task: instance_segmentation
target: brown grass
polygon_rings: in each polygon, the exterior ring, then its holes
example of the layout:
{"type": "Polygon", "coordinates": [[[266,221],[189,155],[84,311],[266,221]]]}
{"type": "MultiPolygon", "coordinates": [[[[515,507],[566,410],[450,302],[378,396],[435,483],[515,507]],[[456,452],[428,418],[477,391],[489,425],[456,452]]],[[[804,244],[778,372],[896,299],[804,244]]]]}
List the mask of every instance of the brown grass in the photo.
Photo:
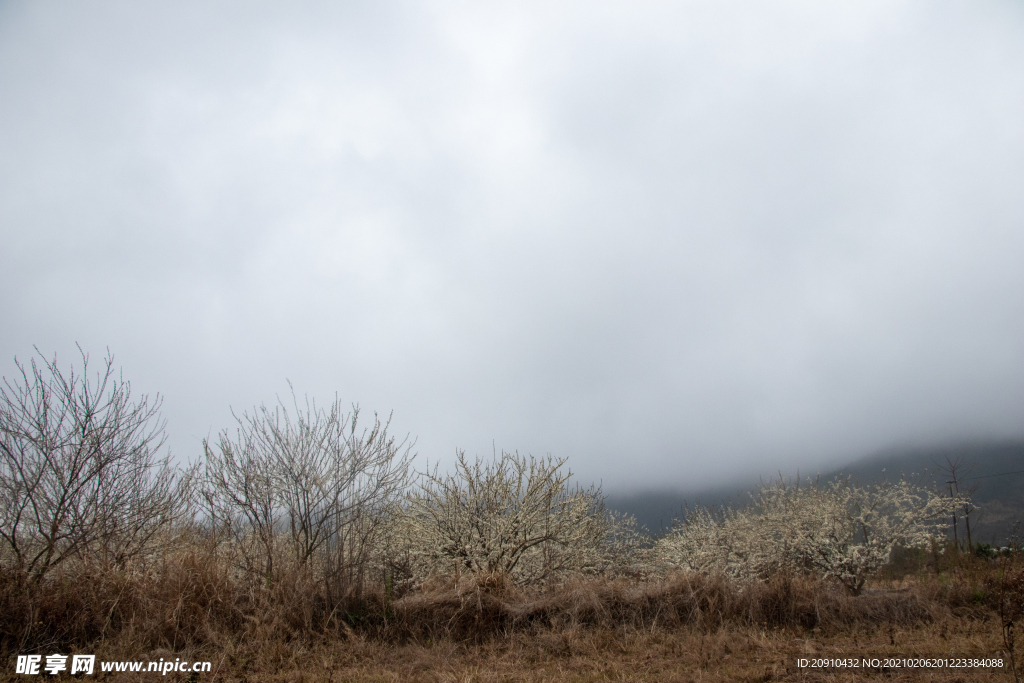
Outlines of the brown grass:
{"type": "MultiPolygon", "coordinates": [[[[215,670],[201,678],[226,681],[366,680],[371,681],[518,681],[861,680],[862,673],[814,674],[796,670],[796,657],[900,652],[909,654],[968,653],[992,655],[1006,649],[999,605],[1019,610],[1024,584],[1020,561],[961,558],[938,573],[924,571],[875,583],[865,594],[853,597],[837,585],[802,577],[778,576],[765,583],[737,585],[722,578],[680,573],[653,581],[580,579],[542,589],[517,587],[501,575],[441,576],[399,599],[390,599],[383,585],[364,587],[333,598],[303,572],[286,573],[271,585],[249,583],[236,577],[212,547],[199,545],[126,571],[80,565],[35,588],[8,571],[0,571],[0,648],[6,662],[0,680],[13,680],[15,654],[90,653],[102,660],[176,658],[213,661],[215,670]]],[[[1009,671],[920,671],[886,674],[892,680],[1014,680],[1009,671]]]]}

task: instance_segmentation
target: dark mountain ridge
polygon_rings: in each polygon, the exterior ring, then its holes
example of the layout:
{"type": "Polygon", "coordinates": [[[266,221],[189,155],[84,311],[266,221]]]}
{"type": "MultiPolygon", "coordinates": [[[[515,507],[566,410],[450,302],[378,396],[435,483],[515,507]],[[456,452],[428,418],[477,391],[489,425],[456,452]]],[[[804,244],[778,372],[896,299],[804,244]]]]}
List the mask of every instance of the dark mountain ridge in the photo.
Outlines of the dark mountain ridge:
{"type": "MultiPolygon", "coordinates": [[[[1004,546],[1013,532],[1016,523],[1024,520],[1024,440],[1007,441],[967,441],[936,446],[890,449],[870,455],[818,477],[823,483],[845,475],[862,485],[884,480],[897,480],[902,476],[920,484],[946,491],[951,487],[950,466],[957,465],[957,479],[961,491],[975,486],[972,500],[978,509],[971,514],[972,541],[1004,546]]],[[[706,506],[727,505],[737,507],[750,503],[750,493],[757,489],[758,481],[739,481],[735,485],[704,488],[644,491],[631,494],[608,493],[606,504],[609,508],[634,515],[638,523],[654,536],[659,536],[670,528],[672,522],[682,514],[685,505],[699,504],[706,506]]],[[[958,533],[963,534],[962,522],[958,533]]],[[[952,536],[952,522],[948,530],[952,536]]]]}

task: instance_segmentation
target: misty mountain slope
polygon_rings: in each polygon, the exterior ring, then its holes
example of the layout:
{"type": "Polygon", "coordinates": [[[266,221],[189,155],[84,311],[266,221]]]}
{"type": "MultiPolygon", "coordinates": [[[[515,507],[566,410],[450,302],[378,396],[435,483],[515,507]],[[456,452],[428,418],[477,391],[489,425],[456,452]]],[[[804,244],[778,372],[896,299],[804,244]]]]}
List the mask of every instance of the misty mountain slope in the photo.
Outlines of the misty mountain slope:
{"type": "MultiPolygon", "coordinates": [[[[893,480],[905,476],[924,485],[946,488],[948,461],[962,461],[958,471],[961,487],[978,486],[972,498],[979,509],[971,515],[972,537],[973,542],[1005,544],[1017,520],[1024,520],[1024,441],[971,442],[931,447],[894,449],[871,455],[820,476],[822,481],[829,481],[839,476],[850,476],[856,483],[865,484],[883,480],[893,480]]],[[[638,523],[655,537],[665,532],[687,504],[743,506],[750,501],[750,493],[756,489],[757,481],[740,482],[733,486],[686,490],[645,491],[631,494],[610,493],[607,498],[608,508],[634,515],[638,523]]]]}
{"type": "Polygon", "coordinates": [[[958,476],[961,492],[970,487],[976,487],[971,499],[979,509],[971,515],[972,541],[1003,544],[1012,532],[1015,523],[1024,519],[1024,441],[1001,442],[968,442],[937,447],[893,450],[863,459],[829,474],[827,478],[846,475],[862,483],[885,479],[898,479],[901,475],[945,490],[949,488],[949,463],[959,461],[958,476]]]}

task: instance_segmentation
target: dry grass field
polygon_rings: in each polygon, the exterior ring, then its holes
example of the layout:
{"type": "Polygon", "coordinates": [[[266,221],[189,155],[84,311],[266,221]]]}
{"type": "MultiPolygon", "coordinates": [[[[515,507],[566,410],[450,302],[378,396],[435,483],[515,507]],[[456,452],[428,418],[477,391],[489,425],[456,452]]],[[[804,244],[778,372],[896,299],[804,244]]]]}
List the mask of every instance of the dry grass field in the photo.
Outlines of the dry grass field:
{"type": "MultiPolygon", "coordinates": [[[[875,672],[815,672],[797,669],[797,658],[878,654],[965,654],[1007,657],[1006,624],[1011,617],[1019,623],[1024,587],[1021,558],[945,557],[945,566],[925,568],[903,577],[878,578],[864,594],[854,597],[837,584],[809,578],[778,576],[769,581],[737,585],[723,578],[681,574],[650,578],[580,578],[542,588],[515,587],[503,575],[440,576],[400,596],[374,585],[331,605],[300,573],[285,574],[274,585],[253,586],[236,579],[214,551],[197,547],[129,571],[65,570],[35,589],[7,573],[2,576],[0,635],[5,662],[0,680],[31,680],[14,672],[17,653],[95,654],[99,660],[187,659],[212,661],[212,672],[200,675],[168,674],[180,680],[242,681],[614,681],[925,680],[944,681],[1015,680],[1010,670],[927,670],[875,672]]],[[[143,680],[160,674],[96,673],[96,680],[143,680]]],[[[1021,639],[1016,625],[1015,642],[1019,669],[1021,639]]]]}
{"type": "Polygon", "coordinates": [[[124,666],[150,664],[186,681],[691,681],[841,680],[866,677],[893,680],[1014,680],[1019,683],[1020,631],[1024,616],[1024,562],[1017,543],[1002,551],[964,541],[940,545],[946,519],[967,529],[972,506],[968,496],[926,489],[903,480],[863,486],[845,481],[764,483],[745,509],[690,509],[670,534],[655,540],[638,531],[634,519],[607,510],[600,487],[574,487],[565,460],[503,452],[491,461],[470,460],[460,451],[454,473],[411,471],[411,444],[388,434],[389,423],[375,418],[363,433],[336,398],[330,408],[284,404],[243,414],[236,430],[204,444],[204,460],[180,471],[156,456],[164,440],[156,402],[133,401],[108,356],[98,385],[84,382],[87,355],[80,374],[66,373],[45,358],[0,392],[0,658],[0,681],[71,676],[68,655],[95,656],[95,680],[140,680],[163,674],[124,666]],[[1018,662],[1000,670],[820,669],[798,664],[799,660],[851,661],[895,655],[973,657],[1018,662]],[[208,670],[174,671],[183,661],[209,663],[208,670]]]}

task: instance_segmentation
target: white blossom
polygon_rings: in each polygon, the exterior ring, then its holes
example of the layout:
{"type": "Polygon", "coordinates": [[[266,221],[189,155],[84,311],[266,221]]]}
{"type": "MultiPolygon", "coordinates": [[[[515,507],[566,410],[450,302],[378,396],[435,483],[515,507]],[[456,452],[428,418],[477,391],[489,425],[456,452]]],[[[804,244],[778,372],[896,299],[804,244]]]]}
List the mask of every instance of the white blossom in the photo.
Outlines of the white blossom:
{"type": "Polygon", "coordinates": [[[604,498],[599,488],[570,488],[571,471],[561,469],[566,461],[505,453],[491,463],[469,462],[460,451],[453,475],[423,474],[419,487],[408,496],[404,518],[393,534],[406,549],[412,574],[423,577],[430,573],[467,572],[503,572],[519,583],[543,581],[568,571],[602,571],[628,561],[627,556],[640,542],[631,519],[613,515],[604,510],[604,498]]]}
{"type": "Polygon", "coordinates": [[[868,577],[888,562],[893,546],[920,547],[926,545],[943,518],[964,501],[958,498],[946,498],[904,481],[859,487],[844,479],[826,486],[790,484],[780,480],[759,489],[751,506],[743,509],[727,508],[716,510],[699,507],[689,511],[684,520],[655,545],[655,555],[665,564],[695,571],[718,572],[740,579],[765,578],[778,571],[806,572],[839,580],[854,594],[859,593],[868,577]]]}

